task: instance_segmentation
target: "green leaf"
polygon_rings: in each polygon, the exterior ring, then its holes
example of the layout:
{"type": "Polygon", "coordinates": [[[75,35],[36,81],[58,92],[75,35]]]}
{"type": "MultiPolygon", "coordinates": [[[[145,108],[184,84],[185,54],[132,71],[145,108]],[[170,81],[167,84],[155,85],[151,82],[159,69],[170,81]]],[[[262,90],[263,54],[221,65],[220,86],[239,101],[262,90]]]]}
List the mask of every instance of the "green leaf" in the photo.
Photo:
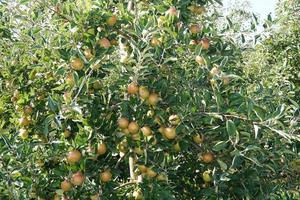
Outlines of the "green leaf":
{"type": "Polygon", "coordinates": [[[48,105],[50,109],[52,112],[56,112],[58,108],[56,101],[55,103],[54,101],[51,97],[50,95],[48,98],[48,105]]]}
{"type": "Polygon", "coordinates": [[[237,133],[237,130],[235,125],[233,121],[232,120],[228,120],[227,122],[226,120],[226,129],[228,134],[230,138],[234,137],[237,133]]]}
{"type": "Polygon", "coordinates": [[[217,160],[217,161],[223,171],[227,170],[228,166],[227,168],[227,164],[222,161],[218,159],[217,160]]]}
{"type": "Polygon", "coordinates": [[[214,145],[213,150],[216,151],[220,151],[226,148],[227,146],[228,141],[220,141],[214,145]]]}

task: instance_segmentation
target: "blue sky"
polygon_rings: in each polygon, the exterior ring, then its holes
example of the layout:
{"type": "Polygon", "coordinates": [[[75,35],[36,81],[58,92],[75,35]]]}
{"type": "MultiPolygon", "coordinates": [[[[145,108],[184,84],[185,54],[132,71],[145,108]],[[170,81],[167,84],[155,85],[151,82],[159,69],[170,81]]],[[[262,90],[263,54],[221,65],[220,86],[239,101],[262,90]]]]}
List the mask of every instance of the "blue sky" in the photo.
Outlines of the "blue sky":
{"type": "MultiPolygon", "coordinates": [[[[274,17],[275,12],[275,8],[276,6],[277,0],[247,0],[251,3],[252,11],[259,14],[262,18],[266,18],[269,13],[272,12],[274,17]]],[[[225,5],[231,0],[225,0],[223,1],[224,5],[225,5]]],[[[246,1],[244,0],[239,0],[242,1],[246,1]]]]}

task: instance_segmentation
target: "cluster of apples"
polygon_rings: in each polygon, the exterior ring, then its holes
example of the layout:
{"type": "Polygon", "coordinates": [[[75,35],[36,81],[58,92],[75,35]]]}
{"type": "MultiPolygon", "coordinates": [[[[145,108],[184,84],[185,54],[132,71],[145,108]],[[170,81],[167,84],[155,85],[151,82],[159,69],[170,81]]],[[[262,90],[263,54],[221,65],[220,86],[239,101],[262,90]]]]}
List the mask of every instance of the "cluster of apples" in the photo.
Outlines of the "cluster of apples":
{"type": "MultiPolygon", "coordinates": [[[[111,47],[112,45],[116,45],[117,43],[117,41],[116,40],[112,40],[110,41],[107,37],[103,37],[98,40],[98,43],[102,48],[107,49],[111,47]]],[[[81,58],[75,57],[77,58],[73,58],[70,63],[72,69],[78,71],[82,70],[84,67],[84,62],[81,58]]],[[[116,25],[118,19],[117,16],[113,15],[106,20],[106,24],[110,27],[112,27],[116,25]]],[[[83,53],[87,60],[89,60],[93,58],[94,57],[93,50],[89,48],[85,48],[87,49],[84,49],[83,53]]]]}
{"type": "MultiPolygon", "coordinates": [[[[86,177],[85,176],[83,172],[79,171],[77,171],[69,178],[67,178],[61,182],[61,188],[63,192],[67,192],[71,190],[74,186],[81,186],[84,182],[86,177]]],[[[82,159],[82,155],[80,151],[76,149],[73,150],[67,153],[66,158],[66,162],[71,165],[75,165],[77,163],[82,159]]],[[[99,179],[100,179],[102,183],[106,183],[112,180],[112,172],[108,169],[106,169],[99,173],[99,179]]],[[[107,151],[107,147],[105,143],[99,143],[97,149],[97,155],[104,155],[107,151]]]]}
{"type": "MultiPolygon", "coordinates": [[[[25,139],[27,139],[29,135],[28,127],[31,123],[32,124],[31,114],[33,113],[33,107],[30,105],[25,105],[24,107],[17,105],[15,105],[15,109],[20,113],[21,113],[22,116],[19,118],[18,123],[21,128],[20,127],[19,134],[20,138],[25,139]]],[[[12,102],[16,104],[20,97],[20,92],[19,90],[15,90],[11,99],[12,102]]]]}

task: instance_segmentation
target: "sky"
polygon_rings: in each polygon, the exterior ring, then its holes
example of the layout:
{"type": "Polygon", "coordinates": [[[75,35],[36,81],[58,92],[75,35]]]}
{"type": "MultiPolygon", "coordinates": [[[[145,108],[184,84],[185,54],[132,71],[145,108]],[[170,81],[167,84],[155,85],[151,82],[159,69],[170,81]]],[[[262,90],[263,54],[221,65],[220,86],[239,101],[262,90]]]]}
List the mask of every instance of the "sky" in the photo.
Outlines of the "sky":
{"type": "MultiPolygon", "coordinates": [[[[253,12],[258,13],[261,17],[263,19],[267,18],[268,14],[271,12],[272,12],[272,16],[276,15],[275,14],[275,9],[277,1],[278,0],[248,0],[250,3],[252,8],[251,8],[253,12]]],[[[223,2],[225,6],[229,3],[227,2],[233,1],[231,0],[224,0],[223,2]]],[[[246,1],[244,0],[239,0],[242,1],[246,1]]]]}

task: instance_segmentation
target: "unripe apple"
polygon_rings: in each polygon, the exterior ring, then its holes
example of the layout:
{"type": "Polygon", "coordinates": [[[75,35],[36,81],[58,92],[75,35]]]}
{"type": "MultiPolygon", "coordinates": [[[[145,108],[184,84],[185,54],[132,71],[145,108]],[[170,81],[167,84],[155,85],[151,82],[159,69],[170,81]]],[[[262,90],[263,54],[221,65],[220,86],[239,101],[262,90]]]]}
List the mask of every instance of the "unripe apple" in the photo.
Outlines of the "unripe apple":
{"type": "Polygon", "coordinates": [[[134,150],[135,153],[139,155],[143,155],[144,151],[139,147],[135,147],[134,150]]]}
{"type": "Polygon", "coordinates": [[[210,172],[212,171],[208,170],[202,173],[204,174],[202,175],[204,182],[208,183],[212,181],[212,178],[210,174],[212,173],[210,172]]]}
{"type": "Polygon", "coordinates": [[[181,150],[181,148],[178,142],[173,145],[173,149],[177,152],[180,152],[181,150]]]}
{"type": "Polygon", "coordinates": [[[91,196],[90,195],[90,200],[100,200],[100,197],[98,193],[95,194],[91,196]]]}
{"type": "Polygon", "coordinates": [[[133,192],[133,196],[135,200],[142,200],[143,198],[142,192],[139,190],[133,192]]]}
{"type": "Polygon", "coordinates": [[[67,129],[65,129],[63,133],[64,137],[66,138],[70,137],[71,133],[71,131],[67,129]]]}
{"type": "Polygon", "coordinates": [[[168,179],[168,177],[164,174],[159,174],[156,178],[158,179],[156,180],[163,181],[167,181],[168,179]]]}
{"type": "Polygon", "coordinates": [[[30,124],[30,120],[29,119],[25,117],[21,117],[19,120],[19,125],[22,126],[28,126],[30,124]]]}
{"type": "Polygon", "coordinates": [[[93,84],[93,88],[96,90],[98,90],[102,88],[102,82],[101,84],[100,80],[96,80],[93,84]]]}

